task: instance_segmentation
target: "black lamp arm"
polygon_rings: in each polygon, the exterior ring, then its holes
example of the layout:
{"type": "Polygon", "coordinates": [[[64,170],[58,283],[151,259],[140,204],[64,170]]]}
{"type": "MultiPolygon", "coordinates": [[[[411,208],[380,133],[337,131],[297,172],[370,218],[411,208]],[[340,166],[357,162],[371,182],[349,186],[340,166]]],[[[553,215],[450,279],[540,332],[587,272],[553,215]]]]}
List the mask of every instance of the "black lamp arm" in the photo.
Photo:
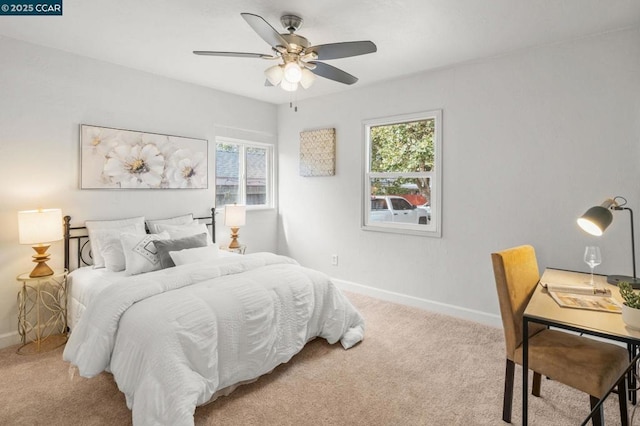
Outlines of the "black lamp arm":
{"type": "Polygon", "coordinates": [[[630,215],[631,233],[631,241],[633,269],[633,276],[634,280],[637,278],[636,271],[635,245],[635,241],[634,224],[633,212],[631,208],[618,206],[613,206],[612,209],[617,210],[625,210],[629,211],[630,215]]]}

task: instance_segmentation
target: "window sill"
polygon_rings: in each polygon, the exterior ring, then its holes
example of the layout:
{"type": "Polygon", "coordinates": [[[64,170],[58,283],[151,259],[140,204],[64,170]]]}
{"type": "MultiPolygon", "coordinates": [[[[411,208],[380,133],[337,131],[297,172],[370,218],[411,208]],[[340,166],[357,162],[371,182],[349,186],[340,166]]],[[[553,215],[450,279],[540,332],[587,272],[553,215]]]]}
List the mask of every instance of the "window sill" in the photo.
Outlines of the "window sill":
{"type": "Polygon", "coordinates": [[[424,237],[437,238],[441,238],[441,231],[435,227],[428,227],[428,229],[422,230],[411,227],[411,228],[398,225],[394,225],[391,224],[382,226],[364,225],[361,228],[363,231],[389,233],[409,235],[424,237]]]}

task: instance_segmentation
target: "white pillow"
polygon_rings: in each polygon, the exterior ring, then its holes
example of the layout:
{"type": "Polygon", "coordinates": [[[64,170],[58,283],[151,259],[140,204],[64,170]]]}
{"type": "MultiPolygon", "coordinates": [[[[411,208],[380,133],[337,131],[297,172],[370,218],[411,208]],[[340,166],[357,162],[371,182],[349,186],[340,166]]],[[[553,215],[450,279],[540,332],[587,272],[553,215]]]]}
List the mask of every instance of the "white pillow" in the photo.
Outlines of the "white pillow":
{"type": "Polygon", "coordinates": [[[176,251],[170,251],[169,254],[176,266],[208,260],[212,260],[218,257],[218,249],[217,245],[209,245],[209,246],[187,249],[176,251]]]}
{"type": "Polygon", "coordinates": [[[150,233],[159,233],[163,231],[158,230],[156,225],[161,224],[181,225],[185,225],[190,224],[194,222],[193,216],[192,214],[184,215],[166,219],[146,220],[146,224],[148,229],[150,233]]]}
{"type": "Polygon", "coordinates": [[[214,244],[206,224],[202,224],[194,221],[195,222],[187,225],[156,224],[157,228],[161,233],[165,231],[169,233],[171,239],[176,239],[183,238],[207,232],[207,244],[212,245],[214,244]]]}
{"type": "Polygon", "coordinates": [[[126,233],[121,235],[121,241],[126,263],[125,275],[134,275],[161,269],[160,259],[158,255],[153,241],[167,239],[169,239],[169,234],[165,232],[157,234],[147,234],[143,235],[131,234],[126,233]]]}
{"type": "Polygon", "coordinates": [[[110,271],[118,272],[125,270],[126,262],[120,238],[123,233],[128,233],[138,235],[146,235],[136,231],[134,226],[121,228],[117,231],[113,230],[99,230],[94,233],[100,238],[97,242],[99,249],[104,261],[104,267],[110,271]]]}
{"type": "Polygon", "coordinates": [[[87,229],[89,237],[94,268],[101,268],[105,267],[105,261],[102,252],[102,247],[115,235],[119,236],[123,232],[139,234],[145,234],[144,216],[126,219],[106,221],[86,221],[85,225],[87,229]]]}

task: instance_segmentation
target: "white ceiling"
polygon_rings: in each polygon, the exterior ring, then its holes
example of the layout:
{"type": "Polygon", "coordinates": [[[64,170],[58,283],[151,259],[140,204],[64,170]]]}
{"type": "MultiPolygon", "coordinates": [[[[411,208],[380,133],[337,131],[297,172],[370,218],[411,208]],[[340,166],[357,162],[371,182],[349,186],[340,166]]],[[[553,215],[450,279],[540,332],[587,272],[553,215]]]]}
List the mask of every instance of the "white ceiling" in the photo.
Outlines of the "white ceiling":
{"type": "Polygon", "coordinates": [[[279,31],[285,32],[278,19],[285,12],[300,15],[305,20],[298,33],[308,38],[312,45],[346,41],[372,40],[379,50],[371,55],[326,61],[360,78],[352,87],[318,77],[312,88],[297,91],[298,100],[346,90],[427,70],[501,54],[520,49],[568,40],[640,24],[640,1],[632,0],[252,0],[63,0],[63,17],[0,16],[0,35],[54,48],[156,74],[277,104],[289,102],[290,94],[278,88],[264,86],[263,70],[274,63],[260,59],[195,56],[192,50],[217,50],[271,54],[271,49],[240,16],[241,11],[260,15],[279,31]]]}

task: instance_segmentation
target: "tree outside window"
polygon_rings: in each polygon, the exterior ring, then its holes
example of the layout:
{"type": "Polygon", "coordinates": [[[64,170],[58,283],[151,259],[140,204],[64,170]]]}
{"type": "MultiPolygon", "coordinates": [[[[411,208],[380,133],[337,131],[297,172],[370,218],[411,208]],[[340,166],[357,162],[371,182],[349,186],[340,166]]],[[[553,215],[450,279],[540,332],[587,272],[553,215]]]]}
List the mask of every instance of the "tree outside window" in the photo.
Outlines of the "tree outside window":
{"type": "Polygon", "coordinates": [[[441,185],[440,152],[441,139],[440,134],[441,111],[428,112],[366,121],[365,128],[366,157],[363,218],[363,225],[365,229],[440,236],[440,193],[439,189],[441,185]],[[378,208],[381,205],[389,206],[386,210],[378,208]]]}

